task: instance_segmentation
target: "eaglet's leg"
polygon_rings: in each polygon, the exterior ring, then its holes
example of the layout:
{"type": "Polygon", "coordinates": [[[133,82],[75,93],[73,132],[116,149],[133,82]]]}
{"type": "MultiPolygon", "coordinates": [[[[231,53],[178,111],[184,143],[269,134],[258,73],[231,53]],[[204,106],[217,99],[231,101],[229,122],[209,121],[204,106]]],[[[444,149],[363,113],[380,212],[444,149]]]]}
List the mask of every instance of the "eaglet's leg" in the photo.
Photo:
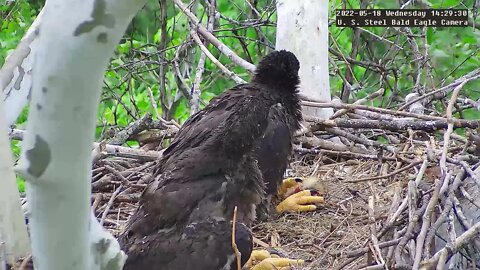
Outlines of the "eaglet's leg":
{"type": "Polygon", "coordinates": [[[276,207],[277,213],[292,212],[302,212],[313,211],[317,209],[316,204],[324,203],[324,199],[322,196],[318,196],[318,192],[316,190],[324,188],[319,188],[320,184],[321,185],[318,179],[312,178],[308,178],[304,179],[297,177],[293,178],[288,178],[284,180],[278,191],[280,197],[285,199],[276,207]]]}
{"type": "Polygon", "coordinates": [[[302,265],[305,261],[295,259],[281,258],[275,255],[270,254],[267,250],[254,250],[251,254],[249,261],[245,265],[248,269],[255,270],[289,270],[291,266],[295,266],[302,265]]]}

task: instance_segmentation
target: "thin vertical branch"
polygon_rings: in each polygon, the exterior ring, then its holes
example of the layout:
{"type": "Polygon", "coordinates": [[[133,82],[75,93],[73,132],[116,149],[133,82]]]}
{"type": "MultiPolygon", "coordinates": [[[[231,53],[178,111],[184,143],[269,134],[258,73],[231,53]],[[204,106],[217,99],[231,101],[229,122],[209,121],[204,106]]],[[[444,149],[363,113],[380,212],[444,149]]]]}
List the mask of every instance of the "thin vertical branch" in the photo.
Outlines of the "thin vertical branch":
{"type": "Polygon", "coordinates": [[[453,117],[452,113],[454,105],[458,97],[460,91],[463,87],[463,86],[470,80],[466,79],[458,85],[453,91],[452,95],[447,107],[446,114],[448,124],[448,128],[444,135],[444,143],[440,160],[440,167],[443,175],[445,175],[447,171],[446,164],[447,154],[449,146],[450,138],[451,133],[452,135],[453,129],[453,117]]]}
{"type": "MultiPolygon", "coordinates": [[[[417,237],[416,242],[415,256],[414,258],[413,269],[417,269],[420,265],[424,248],[424,245],[429,226],[431,226],[432,222],[431,218],[438,200],[440,188],[442,184],[438,178],[435,182],[435,187],[431,198],[429,202],[426,210],[423,216],[421,228],[420,232],[417,237]]],[[[448,181],[447,177],[443,178],[448,181]]]]}
{"type": "Polygon", "coordinates": [[[382,255],[381,251],[379,247],[379,241],[377,237],[376,225],[375,214],[375,203],[374,196],[369,196],[368,199],[368,216],[370,224],[370,235],[372,243],[373,248],[372,252],[378,264],[385,265],[385,260],[382,255]]]}
{"type": "Polygon", "coordinates": [[[237,269],[240,270],[241,270],[241,255],[236,244],[235,238],[235,234],[237,211],[237,206],[235,206],[233,215],[232,224],[232,230],[231,241],[232,247],[235,253],[236,259],[237,269]]]}
{"type": "MultiPolygon", "coordinates": [[[[340,98],[341,98],[342,102],[347,103],[349,102],[350,93],[352,89],[352,85],[356,83],[357,84],[359,83],[354,74],[352,69],[346,69],[345,80],[343,81],[343,85],[340,98]]],[[[352,34],[352,48],[350,54],[350,58],[356,59],[357,55],[359,52],[360,44],[362,44],[360,37],[361,32],[359,28],[354,28],[352,34]]],[[[366,8],[366,1],[360,1],[361,9],[366,8]]]]}
{"type": "Polygon", "coordinates": [[[161,104],[162,112],[162,116],[167,120],[169,110],[166,89],[166,73],[165,69],[166,67],[165,63],[167,39],[167,0],[159,0],[160,8],[161,25],[160,34],[161,34],[160,41],[158,48],[158,55],[160,64],[159,67],[159,93],[161,104]]]}
{"type": "MultiPolygon", "coordinates": [[[[194,114],[199,110],[201,94],[201,90],[200,87],[202,79],[202,76],[205,70],[206,54],[201,50],[200,58],[198,64],[194,82],[191,102],[190,115],[194,114]]],[[[206,5],[209,9],[209,14],[208,18],[207,31],[213,33],[215,23],[216,5],[216,0],[210,0],[210,5],[206,5]]],[[[208,47],[208,41],[205,41],[204,45],[208,47]]]]}

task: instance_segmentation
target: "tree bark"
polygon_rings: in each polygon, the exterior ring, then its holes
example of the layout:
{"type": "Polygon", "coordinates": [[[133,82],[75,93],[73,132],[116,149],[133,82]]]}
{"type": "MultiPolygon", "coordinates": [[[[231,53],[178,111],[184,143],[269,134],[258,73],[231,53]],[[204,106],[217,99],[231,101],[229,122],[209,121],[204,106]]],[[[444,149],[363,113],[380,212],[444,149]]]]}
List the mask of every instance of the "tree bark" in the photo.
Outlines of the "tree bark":
{"type": "MultiPolygon", "coordinates": [[[[0,202],[0,242],[4,242],[4,253],[9,264],[13,264],[16,258],[27,256],[30,249],[28,236],[20,201],[20,195],[16,183],[16,178],[13,169],[13,162],[10,149],[10,144],[7,132],[7,122],[4,114],[0,114],[0,202]]],[[[3,94],[0,92],[0,111],[4,111],[3,102],[3,94]]],[[[0,260],[0,269],[3,266],[0,260]]]]}
{"type": "MultiPolygon", "coordinates": [[[[329,85],[328,58],[328,38],[329,34],[328,27],[328,1],[306,0],[301,1],[283,0],[277,0],[277,25],[276,50],[285,49],[291,51],[296,55],[300,63],[300,69],[299,73],[301,82],[300,93],[307,97],[327,102],[331,102],[331,97],[329,85]]],[[[318,117],[324,119],[328,119],[333,113],[333,109],[329,108],[304,108],[303,109],[306,114],[318,117]]]]}
{"type": "Polygon", "coordinates": [[[8,126],[12,125],[18,117],[27,103],[30,96],[32,85],[32,69],[34,50],[37,39],[39,28],[44,13],[43,8],[22,39],[17,47],[8,58],[0,70],[0,90],[3,90],[5,101],[3,112],[5,114],[6,120],[8,126]]]}
{"type": "Polygon", "coordinates": [[[90,210],[91,176],[91,146],[94,140],[95,126],[103,76],[110,56],[132,18],[145,1],[105,0],[76,1],[72,0],[48,0],[46,4],[35,50],[36,54],[33,66],[33,81],[31,105],[27,130],[18,167],[19,172],[23,174],[27,182],[27,200],[31,207],[29,220],[34,265],[37,270],[47,270],[122,269],[125,257],[114,238],[99,225],[90,210]]]}

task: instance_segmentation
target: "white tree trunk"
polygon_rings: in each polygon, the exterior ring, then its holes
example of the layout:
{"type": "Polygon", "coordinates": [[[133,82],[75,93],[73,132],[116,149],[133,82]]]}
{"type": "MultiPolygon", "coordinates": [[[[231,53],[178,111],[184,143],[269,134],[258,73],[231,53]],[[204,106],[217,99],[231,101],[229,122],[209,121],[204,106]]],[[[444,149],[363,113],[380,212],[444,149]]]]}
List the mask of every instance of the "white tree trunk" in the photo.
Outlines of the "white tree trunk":
{"type": "Polygon", "coordinates": [[[91,172],[91,146],[93,141],[102,80],[109,58],[131,19],[145,1],[114,0],[90,0],[86,1],[64,0],[48,0],[44,9],[44,15],[39,31],[33,67],[33,81],[31,106],[25,139],[23,143],[21,159],[18,168],[27,181],[27,199],[30,206],[30,230],[35,270],[72,270],[121,269],[125,258],[114,238],[102,229],[90,212],[91,172]]]}
{"type": "MultiPolygon", "coordinates": [[[[10,143],[8,137],[6,120],[4,114],[0,114],[0,202],[0,242],[4,242],[6,256],[7,261],[12,264],[16,258],[28,256],[29,248],[29,240],[20,202],[20,198],[16,182],[16,178],[13,169],[13,162],[10,149],[10,143]]],[[[0,91],[0,111],[3,111],[3,95],[0,91]]],[[[2,265],[0,265],[1,270],[2,265]]]]}
{"type": "MultiPolygon", "coordinates": [[[[307,0],[298,1],[292,0],[277,0],[277,23],[276,50],[285,49],[291,51],[296,55],[300,62],[300,69],[299,73],[301,82],[300,93],[309,98],[327,102],[331,101],[329,83],[328,60],[328,7],[329,1],[307,0]]],[[[304,113],[314,116],[326,119],[333,114],[332,108],[304,108],[304,113]]]]}

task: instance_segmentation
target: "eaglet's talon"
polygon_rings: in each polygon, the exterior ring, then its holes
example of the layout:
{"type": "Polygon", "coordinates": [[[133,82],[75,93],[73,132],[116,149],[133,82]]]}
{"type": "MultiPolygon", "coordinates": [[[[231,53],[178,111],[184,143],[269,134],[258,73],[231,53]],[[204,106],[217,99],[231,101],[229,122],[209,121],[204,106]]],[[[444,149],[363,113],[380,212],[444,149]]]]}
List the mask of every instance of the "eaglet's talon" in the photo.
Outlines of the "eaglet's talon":
{"type": "Polygon", "coordinates": [[[296,266],[301,265],[305,262],[303,260],[299,260],[284,258],[269,258],[262,260],[259,264],[255,265],[251,270],[287,270],[291,269],[291,266],[296,266]]]}
{"type": "Polygon", "coordinates": [[[313,211],[317,209],[316,203],[324,203],[324,198],[321,196],[312,196],[312,191],[308,190],[304,190],[294,194],[290,196],[280,203],[276,208],[278,213],[291,212],[302,212],[313,211]]]}
{"type": "Polygon", "coordinates": [[[254,250],[252,251],[249,259],[245,265],[248,269],[252,268],[256,262],[258,262],[271,257],[271,254],[266,250],[263,249],[259,250],[254,250]]]}
{"type": "Polygon", "coordinates": [[[282,197],[288,197],[289,195],[299,191],[301,188],[301,184],[303,180],[302,178],[298,177],[291,177],[293,178],[288,178],[284,179],[282,183],[278,189],[278,194],[282,197]]]}
{"type": "Polygon", "coordinates": [[[305,262],[302,260],[291,259],[285,258],[280,258],[274,254],[270,254],[267,250],[254,250],[251,254],[249,261],[245,265],[248,269],[255,270],[289,270],[291,266],[295,266],[303,264],[305,262]]]}

